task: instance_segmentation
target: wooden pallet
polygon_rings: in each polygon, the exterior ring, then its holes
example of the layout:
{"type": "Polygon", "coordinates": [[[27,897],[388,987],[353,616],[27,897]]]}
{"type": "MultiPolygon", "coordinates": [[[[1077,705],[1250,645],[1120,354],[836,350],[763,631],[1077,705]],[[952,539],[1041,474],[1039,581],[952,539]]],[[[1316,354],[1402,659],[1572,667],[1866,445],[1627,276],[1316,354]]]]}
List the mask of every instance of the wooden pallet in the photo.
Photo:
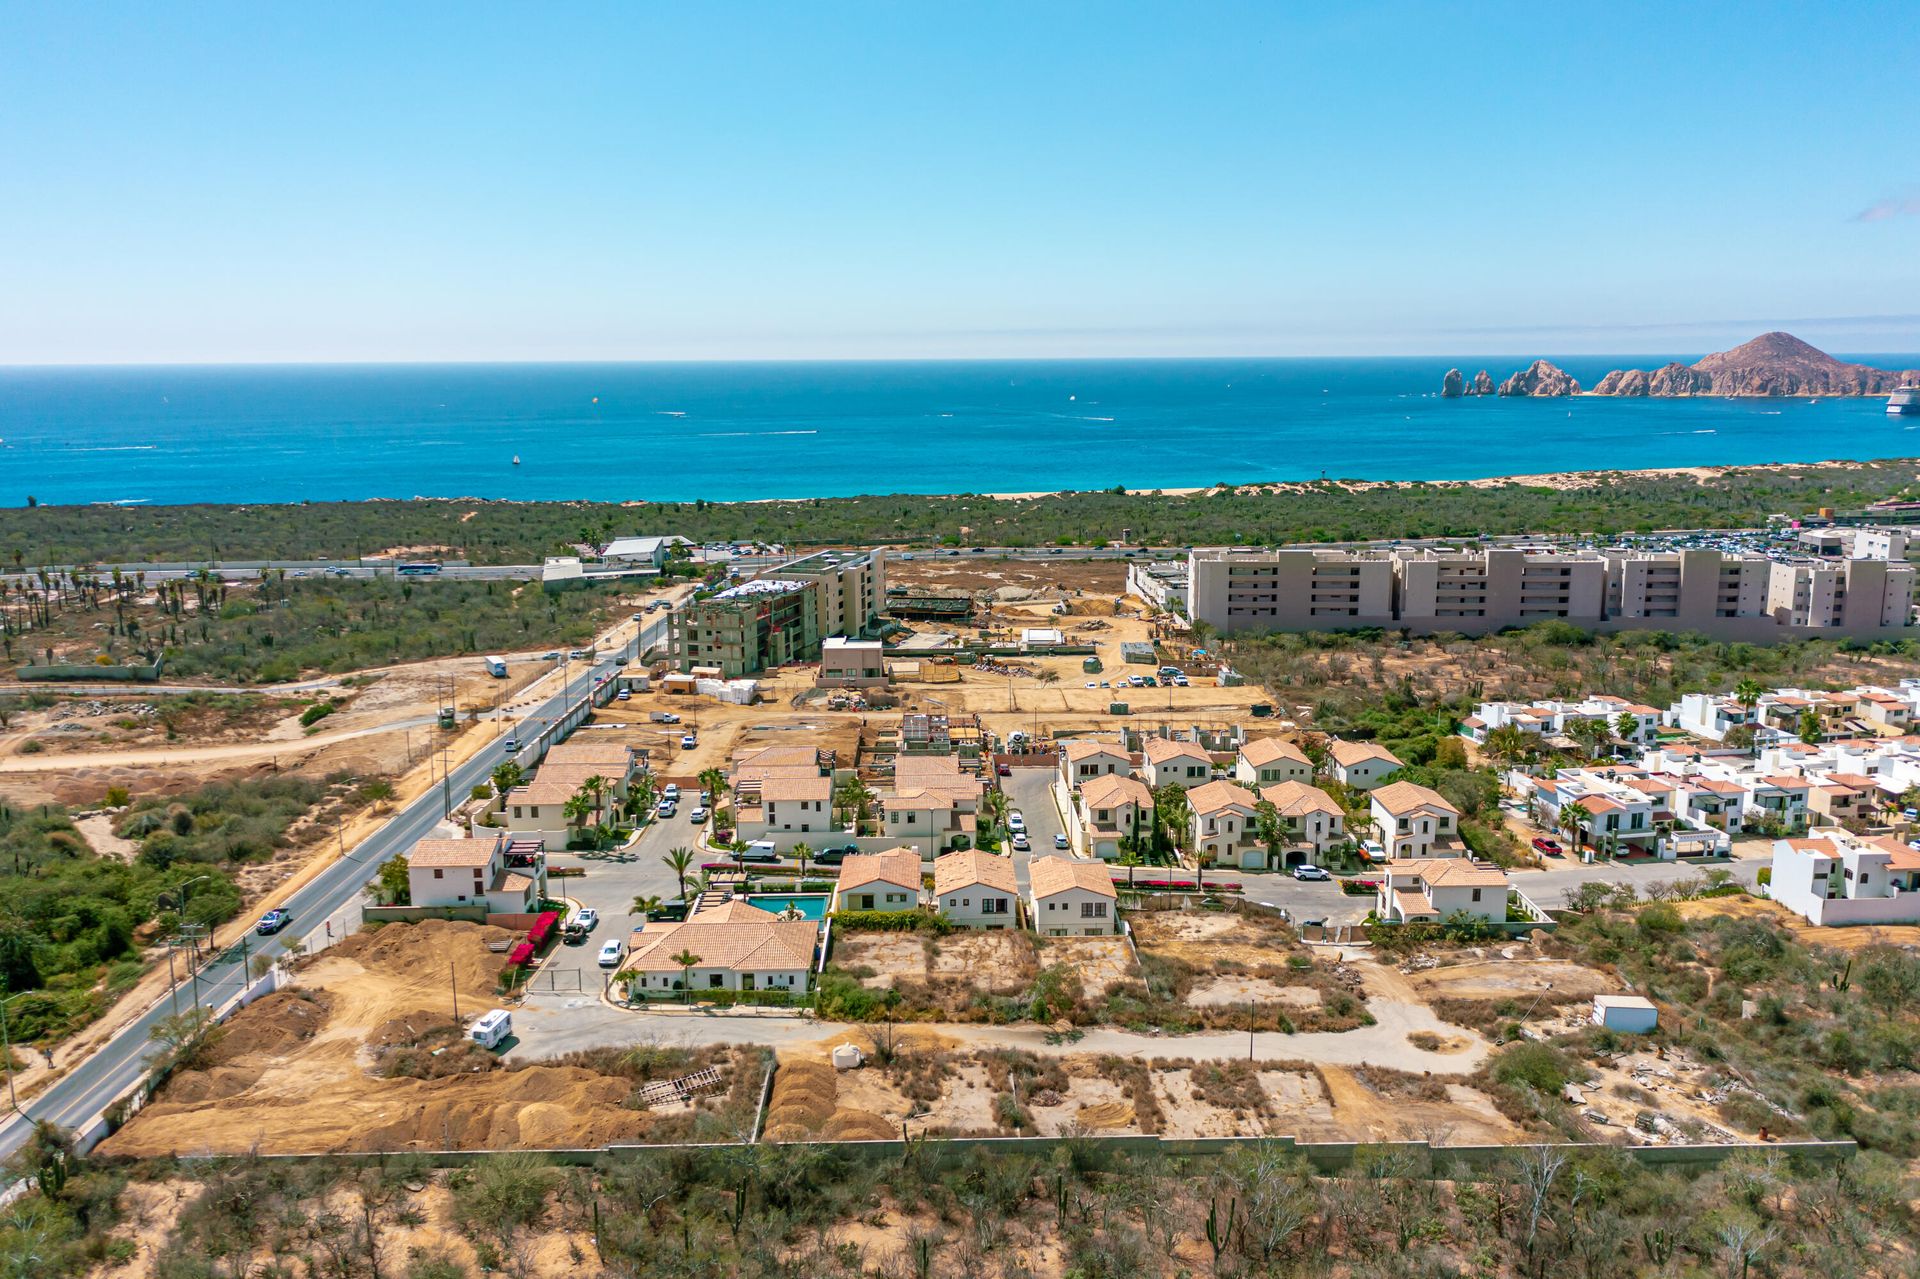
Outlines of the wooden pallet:
{"type": "Polygon", "coordinates": [[[720,1086],[723,1081],[719,1068],[708,1067],[692,1075],[673,1080],[652,1082],[644,1085],[640,1091],[639,1100],[642,1105],[648,1107],[676,1101],[690,1101],[694,1095],[720,1086]]]}

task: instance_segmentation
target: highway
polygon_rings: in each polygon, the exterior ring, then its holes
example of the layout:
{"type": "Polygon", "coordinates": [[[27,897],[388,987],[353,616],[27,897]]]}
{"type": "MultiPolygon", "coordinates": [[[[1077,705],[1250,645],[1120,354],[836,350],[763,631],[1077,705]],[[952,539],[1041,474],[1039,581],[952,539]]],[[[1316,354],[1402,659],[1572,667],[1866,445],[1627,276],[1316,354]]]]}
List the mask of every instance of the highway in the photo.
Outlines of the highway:
{"type": "MultiPolygon", "coordinates": [[[[358,895],[380,865],[427,835],[444,817],[444,796],[462,799],[508,757],[505,747],[509,734],[495,737],[467,762],[454,768],[443,787],[433,788],[398,812],[384,826],[279,904],[293,915],[290,927],[274,937],[249,936],[244,954],[280,956],[289,942],[305,936],[358,895]]],[[[153,1028],[173,1012],[173,1001],[164,997],[28,1102],[0,1128],[0,1161],[11,1156],[28,1138],[32,1121],[50,1120],[68,1129],[84,1125],[137,1082],[160,1047],[150,1038],[153,1028]]],[[[247,984],[241,946],[235,946],[204,966],[196,983],[182,978],[176,994],[182,1012],[196,1003],[212,1009],[234,996],[247,984]]],[[[625,650],[614,646],[588,672],[571,675],[562,690],[531,709],[518,722],[557,720],[567,707],[617,670],[612,659],[625,650]]],[[[666,622],[663,617],[640,627],[640,651],[664,640],[666,622]]]]}

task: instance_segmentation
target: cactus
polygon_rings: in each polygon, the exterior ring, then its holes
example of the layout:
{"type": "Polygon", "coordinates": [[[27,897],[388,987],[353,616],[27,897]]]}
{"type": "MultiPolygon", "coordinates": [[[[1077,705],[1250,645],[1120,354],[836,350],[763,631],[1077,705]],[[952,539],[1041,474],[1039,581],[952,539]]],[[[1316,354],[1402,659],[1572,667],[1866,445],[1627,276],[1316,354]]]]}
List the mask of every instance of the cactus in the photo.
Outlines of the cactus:
{"type": "Polygon", "coordinates": [[[1665,1228],[1658,1228],[1643,1233],[1643,1247],[1650,1263],[1662,1267],[1672,1257],[1674,1249],[1673,1238],[1665,1228]]]}
{"type": "Polygon", "coordinates": [[[1210,1198],[1205,1230],[1206,1236],[1213,1253],[1216,1268],[1222,1254],[1231,1240],[1237,1212],[1237,1199],[1231,1199],[1224,1229],[1220,1225],[1216,1198],[1210,1198]]]}

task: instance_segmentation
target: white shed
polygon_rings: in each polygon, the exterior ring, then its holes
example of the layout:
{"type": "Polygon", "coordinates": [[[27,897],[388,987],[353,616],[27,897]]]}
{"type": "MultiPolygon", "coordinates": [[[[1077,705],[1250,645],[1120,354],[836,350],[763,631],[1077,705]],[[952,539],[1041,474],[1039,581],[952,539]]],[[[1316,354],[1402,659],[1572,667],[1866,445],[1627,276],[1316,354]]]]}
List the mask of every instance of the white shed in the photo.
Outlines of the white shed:
{"type": "Polygon", "coordinates": [[[1592,1022],[1613,1030],[1630,1033],[1649,1033],[1657,1027],[1657,1009],[1653,1002],[1643,997],[1630,995],[1597,995],[1593,1000],[1592,1022]]]}

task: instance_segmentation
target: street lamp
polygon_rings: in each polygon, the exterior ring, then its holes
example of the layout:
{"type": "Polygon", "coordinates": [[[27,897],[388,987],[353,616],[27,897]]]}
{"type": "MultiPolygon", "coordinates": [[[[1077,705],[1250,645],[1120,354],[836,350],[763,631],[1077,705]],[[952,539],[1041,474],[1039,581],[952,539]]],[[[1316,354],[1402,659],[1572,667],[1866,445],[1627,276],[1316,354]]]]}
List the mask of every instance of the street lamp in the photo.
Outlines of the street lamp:
{"type": "Polygon", "coordinates": [[[11,1066],[11,1047],[5,1012],[6,1004],[31,992],[23,991],[0,998],[0,1058],[4,1058],[9,1104],[12,1110],[18,1112],[20,1108],[15,1093],[13,1076],[11,1066]]]}

